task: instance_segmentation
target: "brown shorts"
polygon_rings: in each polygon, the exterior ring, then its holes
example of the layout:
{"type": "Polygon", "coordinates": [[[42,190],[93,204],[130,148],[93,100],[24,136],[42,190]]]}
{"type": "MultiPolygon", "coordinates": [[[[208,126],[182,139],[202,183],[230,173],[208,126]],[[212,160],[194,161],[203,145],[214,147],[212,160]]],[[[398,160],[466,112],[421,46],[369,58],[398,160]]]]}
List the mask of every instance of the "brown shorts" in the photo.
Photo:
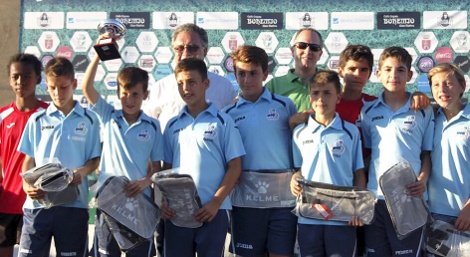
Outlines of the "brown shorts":
{"type": "Polygon", "coordinates": [[[0,213],[0,247],[8,247],[13,246],[18,243],[19,243],[21,234],[21,230],[23,222],[23,215],[19,214],[0,213]]]}

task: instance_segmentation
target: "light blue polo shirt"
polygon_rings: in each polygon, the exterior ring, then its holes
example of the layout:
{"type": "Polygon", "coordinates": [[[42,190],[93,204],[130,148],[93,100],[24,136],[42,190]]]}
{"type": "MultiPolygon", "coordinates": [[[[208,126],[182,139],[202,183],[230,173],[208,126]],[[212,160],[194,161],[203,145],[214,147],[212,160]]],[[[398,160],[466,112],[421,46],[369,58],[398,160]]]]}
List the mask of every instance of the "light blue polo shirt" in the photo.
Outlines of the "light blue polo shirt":
{"type": "Polygon", "coordinates": [[[441,109],[438,110],[435,120],[434,140],[433,147],[431,154],[432,162],[432,170],[428,181],[429,203],[431,212],[441,214],[457,217],[464,206],[470,197],[470,105],[468,104],[458,114],[449,121],[447,121],[445,116],[441,109]]]}
{"type": "MultiPolygon", "coordinates": [[[[234,158],[241,157],[245,152],[240,134],[231,117],[224,113],[218,112],[217,108],[211,103],[208,108],[202,112],[194,119],[187,111],[187,106],[185,106],[178,116],[171,119],[168,123],[164,133],[165,146],[164,155],[164,162],[172,164],[173,169],[179,167],[182,174],[187,174],[191,175],[196,185],[202,204],[205,204],[211,200],[220,186],[226,172],[227,163],[234,158]]],[[[230,197],[227,197],[219,209],[231,209],[230,197]]]]}
{"type": "Polygon", "coordinates": [[[232,117],[241,134],[246,153],[242,158],[242,170],[248,170],[275,169],[289,169],[293,167],[291,149],[291,132],[288,124],[290,116],[296,113],[296,109],[292,100],[286,97],[270,93],[271,92],[265,87],[263,93],[255,103],[248,101],[242,97],[235,103],[224,108],[222,112],[226,113],[232,117]]]}
{"type": "MultiPolygon", "coordinates": [[[[60,161],[63,166],[73,170],[84,165],[89,160],[100,156],[101,152],[99,120],[94,112],[82,108],[79,103],[75,101],[75,105],[72,111],[66,116],[52,104],[45,110],[35,113],[30,118],[24,130],[18,149],[25,154],[35,158],[36,167],[48,162],[55,157],[60,161]]],[[[71,207],[88,208],[88,182],[86,177],[79,186],[80,196],[76,202],[60,205],[66,207],[71,207]]],[[[28,196],[23,208],[28,209],[35,209],[45,207],[29,197],[28,196]]]]}
{"type": "MultiPolygon", "coordinates": [[[[136,122],[129,126],[123,115],[122,110],[117,110],[110,104],[100,97],[98,101],[91,109],[98,114],[103,126],[103,147],[98,182],[100,187],[110,176],[124,176],[132,181],[139,180],[147,176],[148,163],[150,159],[153,163],[154,162],[163,160],[163,138],[160,126],[158,121],[146,115],[142,111],[136,122]]],[[[143,191],[150,196],[150,189],[143,191]]]]}
{"type": "MultiPolygon", "coordinates": [[[[311,181],[327,183],[342,186],[353,186],[354,172],[360,169],[364,168],[362,153],[360,134],[358,128],[353,124],[343,121],[336,113],[334,120],[326,127],[316,122],[312,115],[308,119],[307,123],[301,124],[294,129],[293,136],[293,152],[294,166],[301,169],[302,176],[306,179],[311,181]]],[[[303,224],[336,225],[347,225],[347,222],[327,221],[303,218],[299,216],[298,223],[303,224]]]]}
{"type": "MultiPolygon", "coordinates": [[[[394,165],[402,161],[408,161],[418,177],[421,170],[421,161],[420,156],[422,151],[428,151],[432,150],[432,142],[434,126],[434,114],[431,106],[428,106],[425,110],[415,111],[411,109],[411,94],[407,93],[408,97],[407,103],[395,112],[383,101],[383,93],[377,100],[370,102],[366,102],[361,111],[361,125],[363,134],[363,138],[365,147],[371,149],[371,159],[369,171],[369,179],[367,188],[376,194],[379,199],[384,199],[382,191],[378,184],[380,176],[394,165]]],[[[423,195],[427,199],[427,192],[423,195]]]]}

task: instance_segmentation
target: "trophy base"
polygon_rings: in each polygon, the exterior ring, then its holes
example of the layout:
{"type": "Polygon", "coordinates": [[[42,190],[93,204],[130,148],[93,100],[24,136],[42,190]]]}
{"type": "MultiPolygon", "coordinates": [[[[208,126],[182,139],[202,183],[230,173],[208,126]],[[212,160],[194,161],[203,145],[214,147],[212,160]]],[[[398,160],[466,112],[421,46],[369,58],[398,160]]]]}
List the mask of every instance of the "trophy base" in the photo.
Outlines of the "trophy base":
{"type": "Polygon", "coordinates": [[[118,48],[118,47],[115,41],[111,39],[107,39],[109,40],[101,40],[98,44],[94,45],[94,48],[99,57],[101,61],[104,61],[121,58],[118,48]]]}

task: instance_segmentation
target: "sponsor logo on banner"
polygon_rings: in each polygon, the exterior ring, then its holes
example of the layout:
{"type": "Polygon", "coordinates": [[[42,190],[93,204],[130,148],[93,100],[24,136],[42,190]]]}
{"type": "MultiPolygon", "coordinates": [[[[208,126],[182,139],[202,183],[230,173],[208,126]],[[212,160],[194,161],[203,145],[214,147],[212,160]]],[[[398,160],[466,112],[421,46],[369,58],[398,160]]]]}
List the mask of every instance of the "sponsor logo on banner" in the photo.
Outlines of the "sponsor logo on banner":
{"type": "Polygon", "coordinates": [[[172,68],[168,65],[158,65],[154,72],[155,77],[158,81],[159,80],[173,73],[173,72],[172,68]]]}
{"type": "Polygon", "coordinates": [[[153,29],[174,29],[180,25],[182,24],[189,23],[194,23],[194,13],[192,12],[153,12],[153,29]]]}
{"type": "Polygon", "coordinates": [[[416,47],[420,53],[433,53],[436,48],[438,44],[438,41],[436,37],[433,32],[429,31],[424,31],[426,32],[420,32],[416,38],[414,42],[416,47]]]}
{"type": "Polygon", "coordinates": [[[221,47],[210,47],[207,53],[206,57],[208,61],[212,64],[220,64],[225,56],[225,55],[221,47]]]}
{"type": "Polygon", "coordinates": [[[331,29],[334,30],[374,30],[374,12],[331,12],[331,29]]]}
{"type": "Polygon", "coordinates": [[[421,74],[418,79],[417,85],[420,92],[427,93],[431,93],[431,91],[427,74],[421,74]]]}
{"type": "Polygon", "coordinates": [[[117,79],[117,73],[110,73],[106,76],[105,80],[105,84],[108,90],[117,90],[117,84],[118,86],[117,79]]]}
{"type": "Polygon", "coordinates": [[[67,46],[60,46],[57,51],[56,54],[57,57],[63,57],[69,59],[67,60],[72,60],[73,56],[73,52],[74,53],[71,47],[67,46]]]}
{"type": "Polygon", "coordinates": [[[434,61],[431,57],[427,56],[422,56],[418,61],[418,68],[421,72],[426,73],[427,73],[435,66],[435,62],[434,61]]]}
{"type": "Polygon", "coordinates": [[[37,57],[38,59],[41,55],[41,51],[40,51],[38,46],[27,46],[24,51],[24,53],[32,54],[33,55],[37,57]]]}
{"type": "Polygon", "coordinates": [[[263,30],[282,29],[283,25],[283,13],[241,13],[241,29],[259,29],[263,30]]]}
{"type": "Polygon", "coordinates": [[[67,12],[67,17],[66,28],[69,29],[97,29],[97,25],[103,20],[107,19],[107,13],[105,12],[67,12]]]}
{"type": "Polygon", "coordinates": [[[377,28],[380,29],[420,29],[421,25],[420,18],[420,12],[377,12],[377,28]]]}
{"type": "Polygon", "coordinates": [[[24,12],[24,29],[64,29],[64,12],[24,12]]]}
{"type": "Polygon", "coordinates": [[[423,11],[423,28],[426,29],[466,29],[468,21],[468,11],[423,11]]]}
{"type": "Polygon", "coordinates": [[[287,12],[286,15],[285,28],[288,30],[297,30],[303,28],[313,28],[317,30],[328,30],[328,12],[287,12]]]}
{"type": "Polygon", "coordinates": [[[276,63],[274,60],[273,56],[268,56],[268,68],[269,74],[272,74],[277,64],[276,63]]]}
{"type": "Polygon", "coordinates": [[[198,12],[196,18],[196,24],[202,28],[210,30],[211,29],[216,29],[220,30],[223,29],[230,30],[234,30],[238,29],[238,12],[198,12]]]}
{"type": "Polygon", "coordinates": [[[470,61],[468,56],[457,56],[454,61],[454,64],[458,66],[464,73],[467,73],[470,69],[470,61]]]}
{"type": "Polygon", "coordinates": [[[289,65],[293,58],[293,57],[291,49],[287,47],[282,47],[278,49],[275,55],[275,58],[279,64],[287,65],[288,63],[289,65]]]}
{"type": "Polygon", "coordinates": [[[238,46],[243,45],[245,42],[242,36],[239,32],[227,32],[222,40],[222,45],[225,50],[225,52],[230,53],[235,50],[238,46]]]}
{"type": "Polygon", "coordinates": [[[455,31],[450,40],[450,44],[456,53],[468,53],[470,49],[470,33],[467,31],[455,31]]]}
{"type": "Polygon", "coordinates": [[[60,40],[56,33],[52,31],[46,31],[42,33],[38,40],[38,42],[39,46],[43,52],[53,52],[56,50],[60,43],[60,40]]]}
{"type": "Polygon", "coordinates": [[[228,57],[225,61],[224,65],[225,69],[229,72],[234,72],[233,61],[234,60],[230,57],[228,57]]]}
{"type": "Polygon", "coordinates": [[[126,25],[127,30],[128,29],[149,29],[150,27],[150,13],[148,12],[110,12],[110,17],[119,21],[126,25]]]}
{"type": "Polygon", "coordinates": [[[44,68],[46,66],[48,62],[54,58],[52,55],[45,55],[41,58],[41,62],[44,68]]]}
{"type": "Polygon", "coordinates": [[[454,55],[454,54],[450,47],[444,46],[446,47],[439,47],[436,52],[435,54],[435,58],[438,64],[439,63],[445,63],[452,62],[454,55]]]}
{"type": "Polygon", "coordinates": [[[73,58],[72,63],[73,64],[76,71],[79,72],[85,72],[87,67],[88,67],[89,62],[87,56],[82,54],[83,55],[77,55],[73,58]]]}

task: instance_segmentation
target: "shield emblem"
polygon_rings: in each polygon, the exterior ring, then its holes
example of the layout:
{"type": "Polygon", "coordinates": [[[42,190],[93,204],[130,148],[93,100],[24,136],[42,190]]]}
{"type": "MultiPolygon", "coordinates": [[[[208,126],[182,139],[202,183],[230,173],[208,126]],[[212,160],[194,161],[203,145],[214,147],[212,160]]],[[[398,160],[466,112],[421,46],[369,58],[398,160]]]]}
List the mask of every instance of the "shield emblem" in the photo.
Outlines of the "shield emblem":
{"type": "Polygon", "coordinates": [[[422,39],[422,46],[423,50],[429,50],[431,47],[431,40],[429,39],[422,39]]]}
{"type": "Polygon", "coordinates": [[[237,45],[238,43],[236,38],[230,38],[229,41],[229,49],[233,51],[236,50],[238,45],[237,45]]]}

